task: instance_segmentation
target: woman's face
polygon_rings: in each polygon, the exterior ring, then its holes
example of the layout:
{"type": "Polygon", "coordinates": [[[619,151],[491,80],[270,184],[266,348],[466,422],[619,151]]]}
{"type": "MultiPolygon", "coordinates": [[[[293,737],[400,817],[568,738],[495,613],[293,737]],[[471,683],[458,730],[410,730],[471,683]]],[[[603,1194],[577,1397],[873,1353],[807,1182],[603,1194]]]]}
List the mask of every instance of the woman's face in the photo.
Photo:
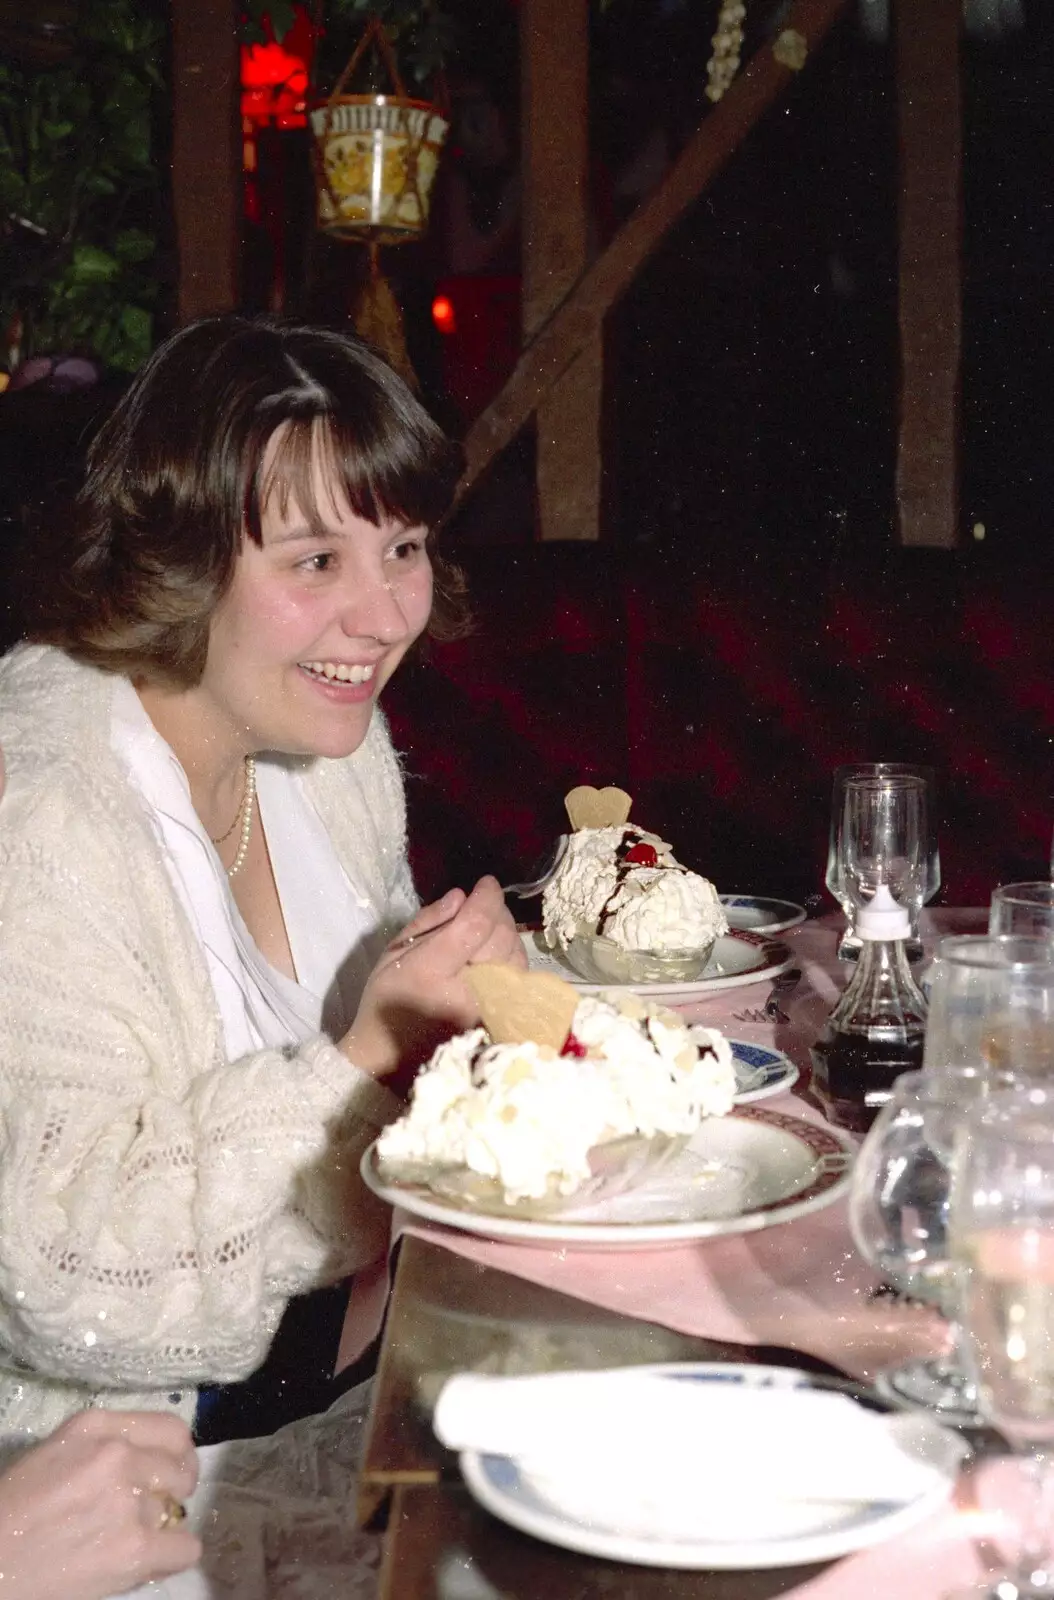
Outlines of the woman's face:
{"type": "Polygon", "coordinates": [[[324,458],[316,450],[312,467],[314,501],[325,524],[325,535],[319,538],[293,498],[282,508],[280,495],[272,492],[262,509],[262,545],[245,538],[228,588],[211,622],[207,661],[200,688],[248,748],[339,758],[356,750],[365,737],[378,694],[427,623],[432,603],[432,572],[423,529],[387,522],[378,527],[361,517],[331,492],[324,458]]]}

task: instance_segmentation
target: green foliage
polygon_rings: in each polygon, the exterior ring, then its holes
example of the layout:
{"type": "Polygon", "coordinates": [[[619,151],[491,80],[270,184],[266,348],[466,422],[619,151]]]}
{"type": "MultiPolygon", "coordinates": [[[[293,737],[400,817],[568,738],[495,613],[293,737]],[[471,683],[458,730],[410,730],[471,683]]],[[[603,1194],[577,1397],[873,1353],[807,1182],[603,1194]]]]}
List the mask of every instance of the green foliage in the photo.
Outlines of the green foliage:
{"type": "Polygon", "coordinates": [[[241,36],[248,44],[265,42],[268,36],[264,23],[265,18],[269,19],[275,39],[281,40],[294,24],[294,0],[248,0],[243,9],[241,36]]]}
{"type": "MultiPolygon", "coordinates": [[[[339,72],[370,15],[380,17],[401,69],[411,84],[424,89],[449,64],[457,46],[457,26],[453,16],[434,0],[325,0],[323,12],[327,33],[326,45],[328,76],[332,78],[339,72]]],[[[263,20],[267,17],[278,40],[293,25],[293,0],[245,0],[242,35],[249,43],[265,38],[263,20]]],[[[364,64],[364,74],[369,72],[371,64],[364,64]]]]}
{"type": "Polygon", "coordinates": [[[157,0],[80,0],[73,57],[57,66],[38,68],[0,58],[0,327],[8,327],[17,313],[24,323],[23,354],[86,351],[112,366],[132,371],[149,353],[152,341],[152,310],[158,294],[156,267],[158,217],[161,209],[161,180],[153,132],[159,102],[166,101],[164,9],[157,0]]]}

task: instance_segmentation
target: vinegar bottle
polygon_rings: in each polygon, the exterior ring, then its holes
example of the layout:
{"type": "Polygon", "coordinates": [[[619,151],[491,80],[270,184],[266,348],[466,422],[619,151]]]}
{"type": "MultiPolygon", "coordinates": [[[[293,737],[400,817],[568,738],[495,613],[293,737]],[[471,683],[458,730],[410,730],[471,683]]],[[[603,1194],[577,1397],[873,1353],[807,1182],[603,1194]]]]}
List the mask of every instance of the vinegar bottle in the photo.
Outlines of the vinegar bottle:
{"type": "Polygon", "coordinates": [[[828,1120],[855,1132],[866,1132],[890,1094],[895,1079],[903,1073],[921,1068],[928,1003],[910,971],[906,946],[910,936],[910,917],[884,884],[879,886],[872,900],[857,911],[856,930],[863,944],[854,975],[810,1053],[813,1067],[813,1087],[828,1120]]]}

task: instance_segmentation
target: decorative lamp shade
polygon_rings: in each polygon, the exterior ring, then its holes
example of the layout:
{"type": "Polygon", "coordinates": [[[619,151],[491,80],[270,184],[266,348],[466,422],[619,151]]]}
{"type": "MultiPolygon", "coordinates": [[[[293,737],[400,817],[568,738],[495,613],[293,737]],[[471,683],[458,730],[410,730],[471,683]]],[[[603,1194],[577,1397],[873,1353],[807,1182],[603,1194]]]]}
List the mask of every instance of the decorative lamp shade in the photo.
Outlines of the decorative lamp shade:
{"type": "Polygon", "coordinates": [[[431,189],[448,124],[434,104],[397,96],[375,95],[341,95],[310,111],[310,123],[314,138],[318,226],[335,238],[391,245],[420,237],[427,225],[431,189]]]}
{"type": "Polygon", "coordinates": [[[274,38],[268,21],[265,25],[269,36],[266,42],[241,46],[241,109],[243,118],[256,125],[273,125],[280,128],[303,127],[306,120],[305,105],[309,87],[310,69],[316,42],[316,30],[306,10],[297,4],[294,24],[279,43],[274,38]]]}

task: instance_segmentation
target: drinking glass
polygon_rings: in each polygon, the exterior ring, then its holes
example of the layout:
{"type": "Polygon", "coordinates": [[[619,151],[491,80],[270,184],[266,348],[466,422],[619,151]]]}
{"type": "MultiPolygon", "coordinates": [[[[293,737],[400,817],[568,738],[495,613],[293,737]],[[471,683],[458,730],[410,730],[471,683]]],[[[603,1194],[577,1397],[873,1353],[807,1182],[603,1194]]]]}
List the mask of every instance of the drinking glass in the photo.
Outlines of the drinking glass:
{"type": "Polygon", "coordinates": [[[910,1072],[897,1079],[892,1093],[864,1140],[854,1168],[849,1204],[850,1229],[859,1252],[899,1291],[934,1306],[950,1324],[950,1346],[944,1355],[914,1360],[880,1374],[875,1387],[896,1401],[933,1410],[938,1417],[955,1424],[976,1423],[976,1388],[959,1351],[954,1271],[947,1237],[951,1152],[964,1109],[953,1084],[947,1080],[927,1080],[922,1072],[910,1072]]]}
{"type": "Polygon", "coordinates": [[[1029,1481],[1016,1566],[986,1590],[995,1599],[1054,1596],[1054,1572],[1051,1459],[1054,1454],[1054,1098],[1048,1090],[1035,1088],[997,1093],[973,1107],[957,1132],[949,1226],[952,1253],[958,1269],[960,1310],[967,1358],[976,1376],[979,1409],[986,1420],[1003,1434],[1014,1453],[1021,1458],[1029,1481]]]}
{"type": "Polygon", "coordinates": [[[896,779],[851,778],[845,783],[840,855],[843,891],[855,911],[870,902],[880,884],[888,887],[896,900],[917,914],[925,888],[925,865],[926,794],[922,779],[905,777],[896,779]]]}
{"type": "Polygon", "coordinates": [[[893,762],[847,764],[837,767],[834,774],[827,864],[825,878],[827,888],[843,909],[849,925],[839,945],[838,955],[842,959],[856,960],[861,944],[853,928],[855,908],[842,877],[842,835],[845,811],[845,786],[851,780],[869,779],[893,784],[899,779],[920,780],[925,788],[924,814],[920,824],[925,848],[925,881],[919,905],[909,906],[912,919],[912,940],[909,946],[909,954],[913,960],[922,958],[922,947],[917,937],[918,914],[922,903],[928,903],[936,894],[941,884],[941,874],[936,823],[934,771],[932,767],[893,762]]]}
{"type": "Polygon", "coordinates": [[[1038,881],[1001,885],[994,890],[991,900],[989,923],[989,934],[1021,935],[1054,938],[1054,882],[1038,881]]]}
{"type": "Polygon", "coordinates": [[[982,1097],[998,1089],[1049,1078],[1054,1084],[1054,941],[1032,936],[958,935],[940,940],[930,972],[929,1008],[922,1069],[928,1076],[954,1079],[963,1102],[982,1097]]]}

